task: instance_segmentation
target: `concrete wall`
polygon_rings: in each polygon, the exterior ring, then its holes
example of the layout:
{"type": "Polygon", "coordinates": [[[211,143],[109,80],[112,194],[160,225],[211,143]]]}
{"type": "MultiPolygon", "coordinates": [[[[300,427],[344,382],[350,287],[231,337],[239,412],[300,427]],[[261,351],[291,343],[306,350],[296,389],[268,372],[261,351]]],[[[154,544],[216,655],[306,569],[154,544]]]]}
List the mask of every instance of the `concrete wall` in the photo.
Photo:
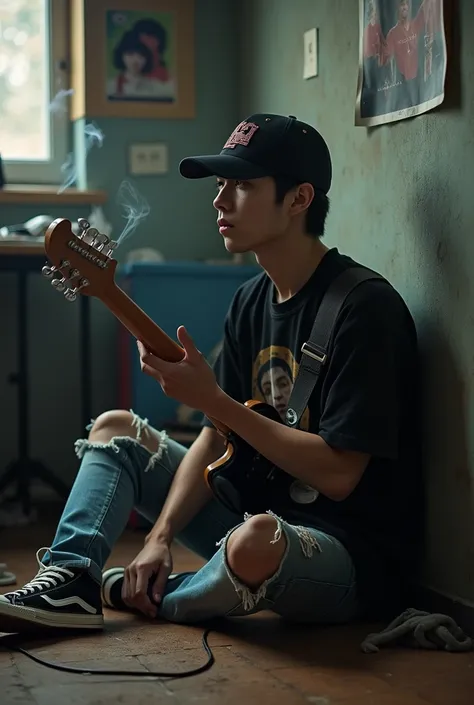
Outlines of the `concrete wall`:
{"type": "MultiPolygon", "coordinates": [[[[474,346],[473,285],[470,270],[474,252],[473,226],[474,222],[473,174],[474,156],[474,55],[468,39],[474,29],[474,2],[460,0],[456,52],[460,52],[460,103],[421,117],[371,129],[353,126],[358,64],[358,0],[248,0],[244,3],[242,31],[242,82],[240,114],[244,116],[257,111],[292,114],[317,126],[328,140],[334,161],[334,174],[327,242],[385,274],[404,296],[416,319],[425,363],[426,383],[426,480],[429,499],[429,548],[424,570],[426,583],[445,593],[474,601],[474,346]],[[319,27],[319,77],[303,81],[303,31],[319,27]]],[[[458,60],[454,55],[450,64],[455,65],[458,60]]]]}

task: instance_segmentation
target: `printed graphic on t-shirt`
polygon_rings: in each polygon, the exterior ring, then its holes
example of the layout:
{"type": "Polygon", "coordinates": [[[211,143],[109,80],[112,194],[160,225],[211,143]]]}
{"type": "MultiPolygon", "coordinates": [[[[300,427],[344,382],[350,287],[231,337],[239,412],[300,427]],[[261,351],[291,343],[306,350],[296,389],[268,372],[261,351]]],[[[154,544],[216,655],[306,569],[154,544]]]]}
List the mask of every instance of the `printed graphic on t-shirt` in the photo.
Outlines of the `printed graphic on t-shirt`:
{"type": "MultiPolygon", "coordinates": [[[[277,411],[284,423],[289,401],[299,366],[290,350],[285,347],[272,345],[260,351],[253,364],[252,377],[252,397],[273,406],[277,411]]],[[[309,411],[307,407],[301,419],[299,429],[304,430],[309,430],[309,411]]]]}
{"type": "MultiPolygon", "coordinates": [[[[267,403],[275,408],[284,422],[291,394],[299,367],[292,353],[288,348],[280,346],[270,346],[260,351],[254,362],[252,377],[253,398],[267,403]]],[[[295,479],[290,487],[289,492],[293,501],[299,504],[308,504],[314,502],[319,497],[319,492],[313,488],[295,479]]],[[[309,429],[309,411],[307,407],[301,419],[299,428],[304,431],[309,429]]]]}

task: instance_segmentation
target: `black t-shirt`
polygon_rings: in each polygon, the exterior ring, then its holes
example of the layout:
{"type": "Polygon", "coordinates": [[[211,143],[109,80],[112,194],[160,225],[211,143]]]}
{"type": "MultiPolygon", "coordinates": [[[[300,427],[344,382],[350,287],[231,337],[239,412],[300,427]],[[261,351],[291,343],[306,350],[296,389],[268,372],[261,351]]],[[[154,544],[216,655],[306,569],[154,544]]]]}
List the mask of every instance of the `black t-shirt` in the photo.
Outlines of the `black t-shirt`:
{"type": "MultiPolygon", "coordinates": [[[[335,502],[295,481],[288,510],[283,517],[290,522],[318,528],[339,539],[348,549],[354,560],[361,597],[374,614],[397,609],[402,583],[412,578],[423,521],[421,483],[419,404],[419,367],[416,331],[413,320],[402,298],[386,280],[371,280],[362,283],[348,296],[341,310],[329,351],[329,360],[311,397],[299,427],[322,437],[330,447],[368,453],[371,459],[359,484],[346,500],[335,502]]],[[[244,284],[236,292],[227,315],[222,349],[215,365],[216,375],[221,388],[238,402],[257,399],[274,405],[283,420],[300,360],[302,344],[307,341],[324,293],[334,278],[347,268],[359,264],[333,247],[327,252],[311,277],[294,297],[277,304],[274,284],[264,271],[244,284]]]]}

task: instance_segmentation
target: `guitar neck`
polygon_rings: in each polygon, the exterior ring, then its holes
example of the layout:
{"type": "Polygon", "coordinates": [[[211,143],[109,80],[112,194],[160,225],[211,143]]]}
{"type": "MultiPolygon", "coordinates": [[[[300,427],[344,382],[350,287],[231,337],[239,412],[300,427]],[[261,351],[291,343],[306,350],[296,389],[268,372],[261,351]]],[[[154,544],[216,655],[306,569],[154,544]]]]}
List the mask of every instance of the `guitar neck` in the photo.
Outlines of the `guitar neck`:
{"type": "Polygon", "coordinates": [[[148,351],[164,360],[171,362],[179,362],[184,356],[184,351],[180,345],[174,341],[116,284],[113,289],[101,295],[101,300],[134,337],[142,343],[148,351]]]}
{"type": "MultiPolygon", "coordinates": [[[[101,294],[101,300],[114,315],[136,339],[143,343],[147,350],[161,359],[171,362],[178,362],[184,358],[184,351],[182,347],[168,336],[123,290],[115,284],[111,290],[101,294]]],[[[224,435],[228,435],[229,429],[218,421],[212,418],[210,422],[224,435]]]]}

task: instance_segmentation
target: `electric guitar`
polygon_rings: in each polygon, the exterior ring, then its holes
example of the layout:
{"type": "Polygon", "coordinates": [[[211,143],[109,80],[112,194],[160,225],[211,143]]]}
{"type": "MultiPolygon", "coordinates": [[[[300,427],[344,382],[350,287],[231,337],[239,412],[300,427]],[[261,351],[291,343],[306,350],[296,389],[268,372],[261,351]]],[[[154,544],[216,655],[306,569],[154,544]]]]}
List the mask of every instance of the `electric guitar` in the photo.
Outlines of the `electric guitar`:
{"type": "MultiPolygon", "coordinates": [[[[42,272],[56,290],[62,293],[67,301],[75,301],[78,295],[92,296],[100,300],[138,341],[142,342],[148,351],[166,361],[179,362],[184,356],[184,349],[159,327],[115,282],[117,261],[111,257],[117,243],[95,229],[84,219],[78,219],[79,234],[75,236],[70,220],[60,218],[52,221],[45,234],[45,252],[51,264],[43,267],[42,272]]],[[[206,468],[204,472],[205,481],[218,499],[232,511],[256,513],[271,508],[269,502],[274,490],[279,496],[282,484],[287,485],[290,478],[219,421],[210,418],[216,429],[225,440],[225,452],[220,458],[206,468]]],[[[280,416],[273,406],[257,400],[250,400],[244,403],[249,408],[282,424],[280,416]]]]}

